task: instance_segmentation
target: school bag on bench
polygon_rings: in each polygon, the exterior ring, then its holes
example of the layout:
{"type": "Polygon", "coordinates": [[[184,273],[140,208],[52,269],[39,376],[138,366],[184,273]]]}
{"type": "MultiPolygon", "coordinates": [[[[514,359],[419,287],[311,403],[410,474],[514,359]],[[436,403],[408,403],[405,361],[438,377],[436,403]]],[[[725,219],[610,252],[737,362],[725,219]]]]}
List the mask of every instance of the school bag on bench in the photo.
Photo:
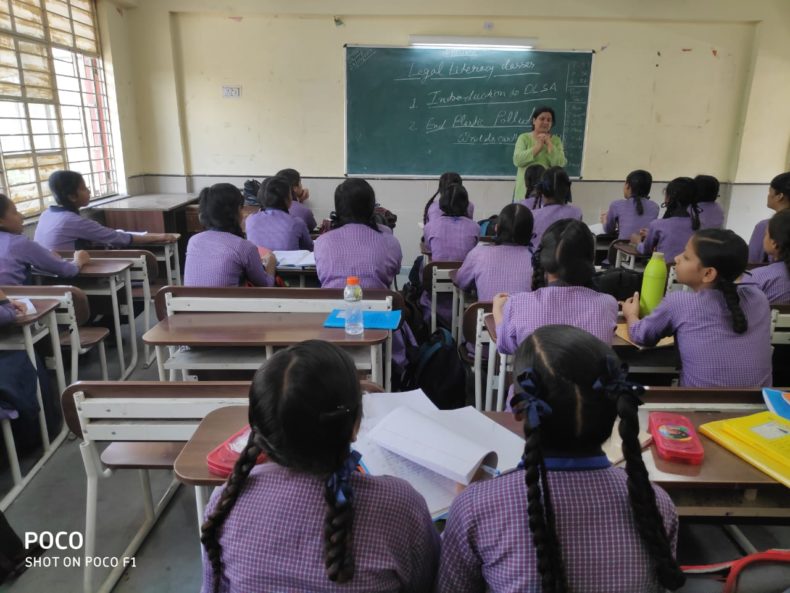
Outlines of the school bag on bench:
{"type": "Polygon", "coordinates": [[[641,291],[643,273],[624,268],[611,268],[597,273],[592,278],[593,287],[596,291],[609,294],[619,301],[621,301],[633,296],[634,292],[641,291]]]}

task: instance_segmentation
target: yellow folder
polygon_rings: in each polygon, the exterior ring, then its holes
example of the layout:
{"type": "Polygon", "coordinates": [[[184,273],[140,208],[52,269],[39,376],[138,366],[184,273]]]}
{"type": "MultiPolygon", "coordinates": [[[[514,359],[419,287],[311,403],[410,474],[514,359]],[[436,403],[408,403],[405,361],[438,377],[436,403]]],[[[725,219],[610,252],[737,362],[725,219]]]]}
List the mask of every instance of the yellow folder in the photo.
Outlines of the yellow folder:
{"type": "Polygon", "coordinates": [[[790,421],[770,412],[762,412],[748,416],[711,422],[700,426],[700,432],[772,477],[784,485],[790,488],[790,421]]]}

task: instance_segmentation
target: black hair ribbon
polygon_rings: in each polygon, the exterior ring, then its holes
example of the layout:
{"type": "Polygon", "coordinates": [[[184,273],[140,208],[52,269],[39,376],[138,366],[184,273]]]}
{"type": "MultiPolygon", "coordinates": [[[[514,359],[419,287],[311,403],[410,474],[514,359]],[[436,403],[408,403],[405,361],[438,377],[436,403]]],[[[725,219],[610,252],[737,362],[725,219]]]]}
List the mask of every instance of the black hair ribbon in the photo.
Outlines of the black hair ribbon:
{"type": "Polygon", "coordinates": [[[332,473],[327,480],[326,485],[333,492],[336,503],[340,506],[344,506],[352,501],[353,497],[353,492],[350,483],[350,476],[356,470],[361,458],[361,454],[357,451],[352,450],[347,457],[339,469],[332,473]]]}
{"type": "Polygon", "coordinates": [[[541,391],[540,380],[534,369],[530,367],[524,370],[518,377],[518,383],[524,391],[515,393],[510,401],[510,405],[515,414],[519,416],[526,413],[528,425],[533,429],[539,426],[542,418],[549,416],[552,412],[550,405],[538,396],[541,391]]]}
{"type": "Polygon", "coordinates": [[[603,393],[610,401],[615,402],[621,397],[627,397],[632,398],[636,406],[640,406],[643,403],[640,397],[644,392],[643,385],[627,380],[628,370],[628,365],[611,356],[607,356],[606,360],[607,370],[606,374],[601,376],[593,384],[593,389],[603,393]]]}

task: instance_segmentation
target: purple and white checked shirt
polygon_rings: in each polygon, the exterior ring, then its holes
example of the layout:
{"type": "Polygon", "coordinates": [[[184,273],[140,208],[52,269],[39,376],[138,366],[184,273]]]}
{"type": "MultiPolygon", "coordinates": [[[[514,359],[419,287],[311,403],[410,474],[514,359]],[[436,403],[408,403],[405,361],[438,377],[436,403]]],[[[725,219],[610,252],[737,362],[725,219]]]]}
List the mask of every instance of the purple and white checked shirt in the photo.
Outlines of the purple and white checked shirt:
{"type": "MultiPolygon", "coordinates": [[[[724,227],[724,221],[725,217],[724,212],[720,204],[714,201],[715,202],[702,202],[698,203],[700,226],[701,229],[713,228],[720,229],[724,227]]],[[[689,207],[689,212],[690,214],[691,207],[689,207]]]]}
{"type": "Polygon", "coordinates": [[[466,256],[478,242],[480,231],[479,225],[471,219],[463,217],[440,216],[426,223],[423,230],[424,243],[430,254],[431,261],[463,261],[466,256]]]}
{"type": "Polygon", "coordinates": [[[534,210],[535,203],[536,197],[532,196],[534,197],[529,197],[516,202],[526,207],[531,210],[534,210]]]}
{"type": "Polygon", "coordinates": [[[496,327],[497,343],[498,351],[505,354],[513,354],[521,342],[538,328],[549,324],[565,324],[577,327],[588,332],[607,344],[612,343],[616,326],[618,313],[618,304],[614,297],[582,286],[558,286],[555,285],[541,288],[535,291],[510,295],[504,306],[502,322],[496,327]]]}
{"type": "Polygon", "coordinates": [[[317,225],[315,218],[311,209],[296,200],[293,200],[289,209],[289,214],[302,220],[308,228],[308,231],[312,231],[317,225]]]}
{"type": "Polygon", "coordinates": [[[763,246],[764,236],[770,219],[766,219],[757,223],[754,228],[753,232],[749,241],[749,256],[748,261],[752,263],[763,263],[769,260],[763,246]]]}
{"type": "Polygon", "coordinates": [[[582,212],[578,207],[567,204],[562,205],[558,204],[550,204],[533,211],[534,220],[532,245],[536,248],[539,246],[543,234],[550,225],[559,220],[568,219],[582,220],[582,212]]]}
{"type": "MultiPolygon", "coordinates": [[[[429,207],[427,213],[427,218],[429,222],[444,215],[439,205],[439,196],[437,196],[429,207]]],[[[474,220],[474,204],[471,202],[469,202],[467,210],[467,216],[469,219],[474,220]]]]}
{"type": "Polygon", "coordinates": [[[742,280],[742,284],[754,284],[763,291],[771,305],[776,304],[785,304],[790,303],[790,273],[785,262],[780,261],[768,265],[753,269],[745,274],[742,280]]]}
{"type": "Polygon", "coordinates": [[[642,228],[648,228],[649,223],[658,218],[659,210],[659,204],[647,198],[642,198],[643,214],[639,215],[636,210],[635,202],[633,198],[614,200],[609,207],[606,222],[604,226],[604,232],[611,235],[617,231],[617,239],[628,239],[642,228]]]}
{"type": "Polygon", "coordinates": [[[349,223],[322,235],[315,240],[314,250],[318,277],[323,288],[344,288],[348,276],[359,276],[362,288],[389,288],[400,269],[402,258],[401,246],[393,234],[378,232],[363,224],[349,223]]]}
{"type": "Polygon", "coordinates": [[[6,299],[0,303],[0,326],[9,324],[14,321],[16,315],[16,311],[9,301],[6,299]]]}
{"type": "Polygon", "coordinates": [[[23,235],[17,235],[0,230],[0,285],[19,285],[27,283],[31,267],[63,277],[73,277],[79,272],[79,268],[72,262],[65,260],[23,235]]]}
{"type": "Polygon", "coordinates": [[[672,263],[675,257],[684,251],[686,244],[693,234],[691,217],[673,217],[665,219],[656,219],[649,224],[647,236],[644,241],[638,244],[637,248],[640,254],[650,255],[655,251],[663,253],[666,262],[672,263]]]}
{"type": "Polygon", "coordinates": [[[281,210],[269,209],[250,215],[246,220],[246,234],[248,239],[256,245],[273,250],[313,250],[313,243],[306,225],[303,220],[281,210]]]}
{"type": "Polygon", "coordinates": [[[103,246],[121,248],[129,246],[132,242],[132,235],[106,227],[93,220],[83,217],[76,213],[59,206],[51,206],[42,213],[37,224],[34,236],[34,240],[45,248],[52,250],[72,250],[85,247],[81,244],[86,242],[103,246]]]}
{"type": "MultiPolygon", "coordinates": [[[[352,545],[355,570],[352,580],[342,586],[329,580],[323,563],[323,533],[326,508],[323,480],[270,462],[254,467],[221,530],[223,573],[220,589],[221,593],[284,592],[337,593],[419,593],[432,591],[438,561],[440,542],[424,500],[407,482],[394,477],[353,474],[350,481],[354,492],[354,511],[352,545]]],[[[213,570],[203,551],[203,593],[211,593],[213,570]]],[[[206,512],[207,516],[212,512],[221,491],[218,487],[212,496],[206,512]]]]}
{"type": "MultiPolygon", "coordinates": [[[[554,508],[557,534],[570,590],[580,592],[617,593],[656,593],[665,591],[657,581],[649,553],[639,536],[628,497],[625,470],[611,467],[604,469],[581,471],[548,471],[550,497],[554,508]]],[[[452,505],[442,540],[442,549],[436,593],[540,593],[541,587],[536,555],[529,528],[524,470],[517,470],[491,480],[475,483],[458,496],[452,505]]],[[[669,496],[659,487],[653,485],[659,510],[674,552],[677,540],[678,522],[676,510],[669,496]]]]}
{"type": "Polygon", "coordinates": [[[685,387],[751,387],[770,386],[772,378],[772,351],[770,341],[770,310],[766,296],[756,286],[742,285],[737,288],[741,307],[747,319],[748,329],[743,335],[733,332],[731,316],[722,292],[716,289],[704,289],[697,292],[674,292],[667,294],[657,308],[645,318],[628,326],[631,340],[639,344],[653,346],[660,338],[674,334],[682,365],[679,384],[685,387]]]}
{"type": "Polygon", "coordinates": [[[257,247],[251,242],[229,232],[207,230],[190,237],[187,248],[184,277],[184,286],[215,287],[227,287],[238,286],[247,279],[256,286],[269,287],[274,285],[274,278],[265,272],[257,247]]]}
{"type": "Polygon", "coordinates": [[[515,293],[530,291],[532,282],[532,253],[528,246],[512,245],[498,245],[486,243],[480,243],[468,253],[461,267],[457,272],[455,281],[456,285],[467,291],[476,286],[478,301],[492,301],[494,296],[500,292],[515,293]]]}

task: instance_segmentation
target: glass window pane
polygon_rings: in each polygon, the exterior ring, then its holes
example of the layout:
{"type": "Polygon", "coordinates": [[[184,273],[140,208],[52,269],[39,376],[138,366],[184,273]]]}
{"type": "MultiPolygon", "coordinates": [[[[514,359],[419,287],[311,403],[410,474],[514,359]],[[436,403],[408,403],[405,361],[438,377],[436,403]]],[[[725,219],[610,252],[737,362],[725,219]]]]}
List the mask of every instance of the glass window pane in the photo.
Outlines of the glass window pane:
{"type": "Polygon", "coordinates": [[[75,22],[81,23],[90,27],[94,27],[94,22],[93,17],[90,10],[85,10],[78,8],[73,8],[71,15],[75,22]]]}
{"type": "Polygon", "coordinates": [[[0,49],[0,65],[7,66],[17,67],[18,65],[16,53],[15,51],[8,49],[0,49]]]}
{"type": "Polygon", "coordinates": [[[74,38],[72,34],[60,31],[56,29],[50,29],[50,38],[53,43],[64,45],[71,47],[75,46],[74,45],[74,38]]]}
{"type": "Polygon", "coordinates": [[[28,133],[28,128],[26,120],[22,119],[4,119],[0,119],[0,135],[24,134],[28,133]]]}
{"type": "Polygon", "coordinates": [[[40,205],[40,202],[37,198],[36,200],[16,202],[16,206],[18,211],[25,217],[33,216],[39,213],[42,209],[40,205]]]}
{"type": "Polygon", "coordinates": [[[45,5],[46,9],[50,12],[65,16],[69,16],[69,8],[68,3],[64,0],[46,0],[45,5]]]}
{"type": "Polygon", "coordinates": [[[96,36],[93,27],[74,21],[73,26],[75,35],[91,40],[95,40],[96,36]]]}
{"type": "Polygon", "coordinates": [[[31,167],[26,169],[7,169],[6,174],[8,182],[11,186],[15,186],[35,182],[36,180],[35,170],[31,167]]]}
{"type": "Polygon", "coordinates": [[[60,60],[54,60],[54,70],[57,75],[62,75],[66,76],[75,77],[77,74],[73,63],[60,60]]]}
{"type": "Polygon", "coordinates": [[[0,117],[25,117],[25,113],[24,106],[22,103],[14,101],[0,101],[0,117]]]}
{"type": "Polygon", "coordinates": [[[28,103],[28,111],[31,118],[44,119],[56,119],[56,113],[54,105],[39,103],[28,103]]]}
{"type": "Polygon", "coordinates": [[[48,15],[48,23],[49,27],[65,32],[71,32],[71,22],[67,15],[65,16],[61,16],[55,13],[49,12],[48,15]]]}
{"type": "Polygon", "coordinates": [[[32,156],[28,155],[20,155],[22,156],[9,157],[5,158],[4,161],[7,169],[16,169],[28,167],[33,167],[33,161],[32,156]]]}
{"type": "Polygon", "coordinates": [[[4,66],[0,66],[0,81],[7,83],[19,84],[20,82],[19,69],[15,67],[4,66]]]}
{"type": "Polygon", "coordinates": [[[0,148],[5,152],[24,152],[30,150],[30,142],[28,136],[0,136],[0,148]]]}
{"type": "Polygon", "coordinates": [[[57,122],[54,120],[37,119],[35,120],[31,120],[30,124],[31,126],[31,130],[33,134],[58,134],[58,129],[57,122]]]}
{"type": "Polygon", "coordinates": [[[91,13],[91,4],[90,0],[70,0],[71,6],[74,8],[78,8],[91,13]]]}
{"type": "Polygon", "coordinates": [[[21,86],[10,83],[0,82],[0,95],[10,96],[15,97],[21,97],[22,93],[21,86]]]}
{"type": "Polygon", "coordinates": [[[82,104],[79,92],[63,91],[59,91],[59,96],[62,104],[67,105],[73,105],[78,106],[82,104]]]}
{"type": "Polygon", "coordinates": [[[71,163],[82,161],[86,161],[89,159],[88,152],[87,148],[71,148],[67,150],[68,161],[71,163]]]}
{"type": "Polygon", "coordinates": [[[51,88],[43,87],[34,87],[26,87],[25,91],[28,98],[40,100],[54,100],[54,93],[51,88]]]}
{"type": "Polygon", "coordinates": [[[20,58],[23,70],[33,70],[47,72],[50,70],[47,58],[42,56],[25,53],[20,53],[20,58]]]}
{"type": "Polygon", "coordinates": [[[60,149],[60,137],[55,134],[48,134],[44,135],[33,135],[34,146],[36,150],[43,150],[60,149]]]}
{"type": "Polygon", "coordinates": [[[37,155],[39,167],[52,165],[63,169],[64,160],[64,156],[60,153],[52,153],[50,154],[41,154],[37,155]]]}
{"type": "Polygon", "coordinates": [[[25,200],[33,198],[37,198],[39,194],[38,185],[37,183],[30,183],[22,185],[9,187],[13,201],[21,200],[25,200]]]}
{"type": "Polygon", "coordinates": [[[52,86],[51,78],[48,72],[43,72],[24,70],[24,77],[25,85],[44,87],[48,87],[52,86]]]}
{"type": "Polygon", "coordinates": [[[40,22],[42,19],[42,12],[40,6],[33,6],[40,4],[37,2],[32,3],[15,1],[13,4],[14,17],[40,22]]]}
{"type": "Polygon", "coordinates": [[[80,148],[86,146],[87,143],[83,135],[81,134],[67,134],[63,137],[65,137],[66,146],[69,148],[80,148]]]}
{"type": "Polygon", "coordinates": [[[98,52],[96,41],[89,39],[84,38],[79,36],[75,38],[76,42],[76,47],[79,49],[87,52],[96,53],[98,52]]]}
{"type": "Polygon", "coordinates": [[[39,23],[19,19],[15,19],[16,28],[19,33],[38,38],[44,38],[44,33],[43,26],[39,23]]]}
{"type": "Polygon", "coordinates": [[[77,92],[80,90],[79,83],[78,79],[72,77],[60,75],[56,77],[57,81],[57,86],[60,91],[72,91],[77,92]]]}

